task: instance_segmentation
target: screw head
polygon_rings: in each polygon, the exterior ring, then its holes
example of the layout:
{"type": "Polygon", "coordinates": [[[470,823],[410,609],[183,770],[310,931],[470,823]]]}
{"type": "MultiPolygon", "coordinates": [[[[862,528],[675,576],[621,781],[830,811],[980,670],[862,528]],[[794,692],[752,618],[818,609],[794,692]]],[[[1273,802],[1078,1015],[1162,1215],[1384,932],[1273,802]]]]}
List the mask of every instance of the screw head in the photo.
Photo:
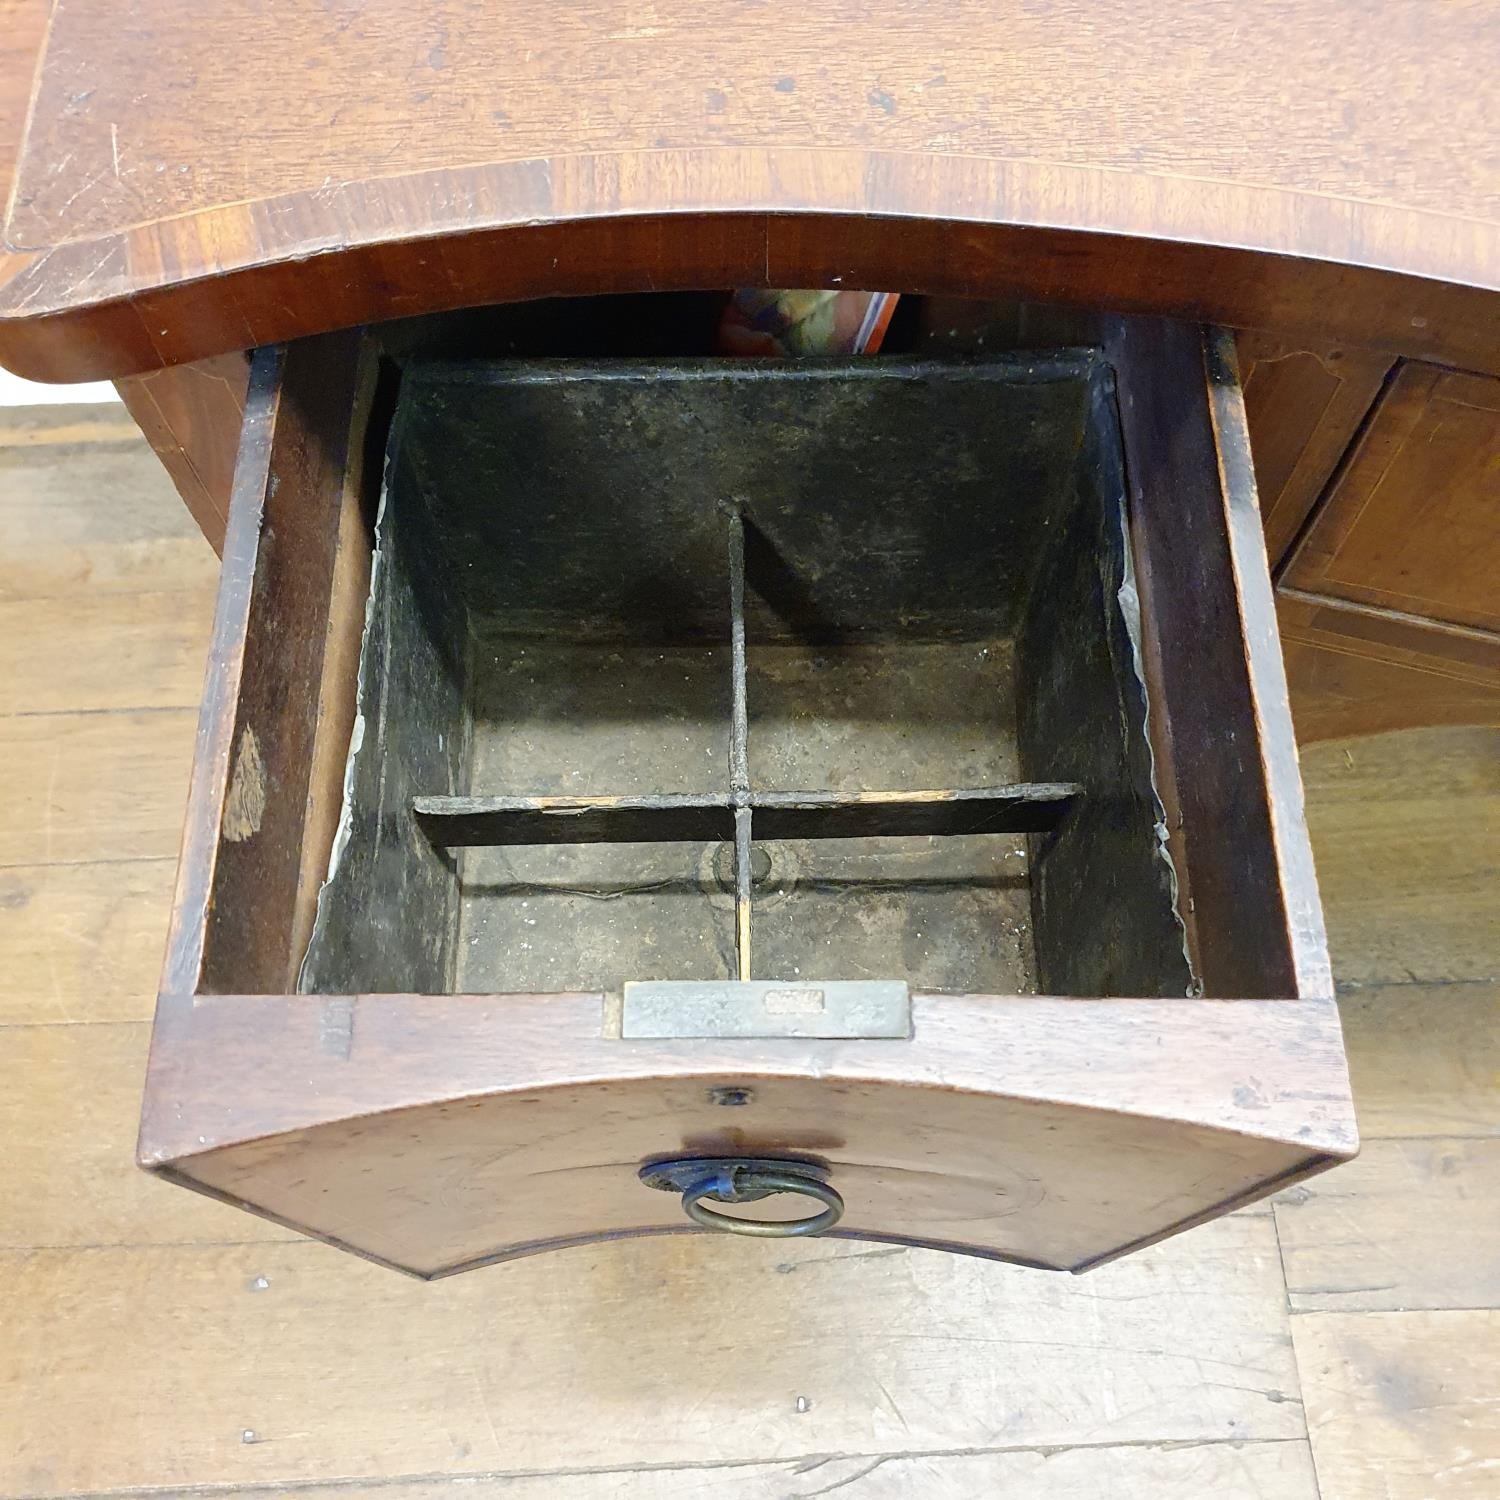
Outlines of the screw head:
{"type": "Polygon", "coordinates": [[[754,1097],[753,1090],[743,1087],[715,1087],[708,1090],[707,1098],[711,1104],[727,1107],[740,1107],[752,1104],[754,1097]]]}

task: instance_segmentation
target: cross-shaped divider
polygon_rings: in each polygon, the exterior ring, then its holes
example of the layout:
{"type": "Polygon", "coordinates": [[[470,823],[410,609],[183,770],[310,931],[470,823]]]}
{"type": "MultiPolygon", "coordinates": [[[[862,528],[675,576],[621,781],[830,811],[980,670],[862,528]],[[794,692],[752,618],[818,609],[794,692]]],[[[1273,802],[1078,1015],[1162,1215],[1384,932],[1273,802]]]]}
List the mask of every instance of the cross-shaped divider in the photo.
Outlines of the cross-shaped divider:
{"type": "Polygon", "coordinates": [[[732,676],[732,714],[727,789],[724,793],[617,796],[417,796],[412,809],[433,843],[446,848],[596,843],[733,842],[734,850],[737,979],[751,980],[752,842],[756,833],[766,841],[1048,832],[1058,826],[1084,791],[1079,783],[1019,782],[984,788],[853,791],[756,791],[751,785],[746,620],[746,516],[738,503],[726,506],[732,676]]]}

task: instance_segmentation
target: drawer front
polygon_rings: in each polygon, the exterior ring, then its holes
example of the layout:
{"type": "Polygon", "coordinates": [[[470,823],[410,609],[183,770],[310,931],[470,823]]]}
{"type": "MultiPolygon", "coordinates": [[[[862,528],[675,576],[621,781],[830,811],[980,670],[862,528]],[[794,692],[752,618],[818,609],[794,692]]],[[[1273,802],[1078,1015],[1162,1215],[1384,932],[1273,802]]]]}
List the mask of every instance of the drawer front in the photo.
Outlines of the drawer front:
{"type": "Polygon", "coordinates": [[[1500,632],[1500,591],[1495,587],[1496,559],[1500,557],[1500,380],[1408,362],[1381,399],[1363,435],[1282,579],[1297,590],[1462,626],[1500,632]]]}
{"type": "Polygon", "coordinates": [[[834,1236],[923,1245],[1058,1270],[1081,1271],[1249,1202],[1352,1154],[1355,1144],[1334,1002],[1084,1001],[1035,997],[915,996],[909,1040],[633,1042],[609,1035],[607,996],[547,996],[166,997],[159,1007],[140,1159],[163,1176],[423,1278],[616,1235],[696,1232],[675,1195],[642,1185],[641,1168],[666,1158],[771,1158],[820,1168],[845,1202],[834,1236]]]}
{"type": "MultiPolygon", "coordinates": [[[[318,340],[256,357],[228,527],[220,605],[141,1131],[140,1160],[150,1170],[423,1278],[594,1238],[702,1230],[651,1177],[678,1163],[781,1163],[843,1207],[831,1234],[936,1247],[1078,1271],[1234,1208],[1351,1154],[1357,1144],[1310,853],[1239,389],[1228,339],[1168,325],[1124,322],[1111,332],[1088,407],[1120,446],[1129,502],[1123,558],[1087,540],[1071,553],[1089,610],[1122,608],[1135,620],[1134,651],[1087,650],[1120,675],[1075,717],[1080,744],[1142,692],[1160,810],[1153,836],[1169,848],[1187,945],[1203,990],[1110,988],[1110,964],[1054,965],[1066,995],[912,990],[899,1024],[819,1014],[817,984],[777,972],[752,1025],[644,1024],[614,984],[488,984],[489,993],[453,993],[465,969],[440,954],[470,937],[436,933],[444,901],[412,912],[439,961],[412,968],[429,993],[349,993],[304,966],[325,875],[362,836],[342,815],[349,746],[383,743],[359,694],[383,428],[392,407],[369,340],[318,340]]],[[[841,842],[839,819],[872,819],[899,838],[974,834],[968,792],[905,794],[897,811],[878,787],[824,801],[735,785],[672,815],[684,840],[725,840],[737,903],[755,868],[737,842],[741,819],[841,842]]],[[[1088,899],[1070,915],[1063,888],[1030,892],[1034,926],[1065,952],[1066,922],[1126,920],[1140,882],[1111,876],[1112,820],[1134,815],[1078,759],[1077,782],[1043,822],[1021,797],[1033,856],[1090,827],[1074,868],[1088,899]]],[[[422,856],[432,884],[460,845],[489,842],[496,827],[556,845],[557,796],[542,809],[493,795],[422,856]]],[[[434,786],[413,784],[373,819],[372,871],[385,836],[406,846],[434,786]]],[[[647,797],[593,799],[581,828],[591,836],[664,812],[647,797]]],[[[396,652],[407,692],[424,693],[422,657],[396,652]]],[[[357,974],[362,939],[356,919],[344,940],[357,974]]],[[[818,553],[817,580],[838,561],[838,547],[818,553]]],[[[524,972],[500,950],[495,973],[524,972]]],[[[1067,565],[1042,575],[1073,587],[1067,565]]],[[[543,756],[569,756],[566,733],[543,756]]]]}

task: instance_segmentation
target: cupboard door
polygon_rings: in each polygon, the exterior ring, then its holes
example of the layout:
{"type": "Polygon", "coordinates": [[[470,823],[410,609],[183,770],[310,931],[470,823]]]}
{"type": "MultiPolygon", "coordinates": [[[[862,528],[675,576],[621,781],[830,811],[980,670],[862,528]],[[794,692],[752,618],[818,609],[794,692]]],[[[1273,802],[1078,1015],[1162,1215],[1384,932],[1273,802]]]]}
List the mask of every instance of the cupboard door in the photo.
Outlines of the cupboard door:
{"type": "Polygon", "coordinates": [[[229,499],[244,414],[249,376],[249,359],[244,352],[234,352],[190,364],[175,366],[117,381],[118,396],[142,430],[212,548],[222,555],[229,499]]]}
{"type": "Polygon", "coordinates": [[[1293,589],[1451,624],[1500,632],[1500,590],[1496,586],[1496,559],[1500,557],[1500,380],[1408,362],[1393,380],[1281,581],[1293,589]]]}
{"type": "Polygon", "coordinates": [[[1439,724],[1500,724],[1500,635],[1423,620],[1283,589],[1278,594],[1280,633],[1298,740],[1303,743],[1439,724]]]}
{"type": "Polygon", "coordinates": [[[1391,357],[1363,350],[1285,341],[1272,334],[1245,330],[1237,335],[1236,345],[1269,560],[1273,569],[1284,559],[1378,395],[1392,364],[1391,357]]]}

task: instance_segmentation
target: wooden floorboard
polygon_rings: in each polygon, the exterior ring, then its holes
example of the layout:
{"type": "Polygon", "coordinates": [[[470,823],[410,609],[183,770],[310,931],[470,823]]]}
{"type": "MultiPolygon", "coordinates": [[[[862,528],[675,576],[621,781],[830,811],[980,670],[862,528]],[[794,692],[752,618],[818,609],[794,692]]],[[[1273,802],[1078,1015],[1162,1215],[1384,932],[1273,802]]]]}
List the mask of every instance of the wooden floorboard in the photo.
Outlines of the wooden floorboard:
{"type": "Polygon", "coordinates": [[[149,1037],[148,1022],[0,1027],[0,1141],[26,1140],[38,1098],[55,1099],[44,1148],[0,1152],[0,1247],[15,1249],[257,1241],[292,1238],[292,1232],[132,1169],[132,1157],[149,1037]]]}
{"type": "Polygon", "coordinates": [[[61,596],[78,598],[116,592],[163,592],[214,587],[218,561],[182,504],[170,504],[140,436],[126,437],[122,407],[61,407],[21,411],[0,409],[0,602],[61,596]]]}
{"type": "Polygon", "coordinates": [[[1324,898],[1337,979],[1344,986],[1402,982],[1444,985],[1457,981],[1500,980],[1500,732],[1490,729],[1447,729],[1403,732],[1309,747],[1301,755],[1317,869],[1324,898]]]}
{"type": "Polygon", "coordinates": [[[1086,1278],[1055,1277],[925,1252],[827,1243],[775,1248],[684,1238],[573,1250],[431,1285],[416,1284],[135,1172],[130,1159],[155,978],[165,934],[215,564],[149,452],[108,409],[0,415],[0,1001],[0,1497],[236,1493],[429,1500],[719,1496],[984,1497],[1139,1500],[1449,1500],[1500,1494],[1500,1216],[1488,1211],[1500,1194],[1500,733],[1450,729],[1315,746],[1302,757],[1366,1153],[1354,1164],[1086,1278]]]}
{"type": "Polygon", "coordinates": [[[1500,1312],[1491,1310],[1304,1315],[1293,1320],[1298,1359],[1308,1381],[1308,1417],[1322,1500],[1492,1500],[1500,1490],[1500,1312]]]}
{"type": "Polygon", "coordinates": [[[162,959],[175,874],[175,859],[166,854],[159,858],[72,864],[15,865],[0,869],[0,1025],[149,1020],[162,959]]]}
{"type": "Polygon", "coordinates": [[[1275,1209],[1289,1298],[1294,1311],[1335,1311],[1464,1308],[1500,1306],[1500,1138],[1424,1138],[1411,1140],[1381,1139],[1367,1142],[1358,1160],[1279,1195],[1275,1209]]]}
{"type": "MultiPolygon", "coordinates": [[[[1305,1440],[1275,1442],[1081,1447],[1054,1450],[871,1456],[825,1456],[765,1464],[688,1466],[543,1474],[495,1474],[459,1479],[398,1480],[376,1485],[318,1486],[273,1492],[302,1500],[552,1500],[563,1494],[574,1500],[810,1500],[837,1492],[864,1500],[974,1500],[1009,1497],[1019,1500],[1104,1500],[1137,1495],[1170,1500],[1319,1500],[1310,1454],[1305,1440]]],[[[155,1492],[160,1500],[186,1500],[203,1492],[155,1492]]]]}
{"type": "Polygon", "coordinates": [[[12,1310],[5,1359],[12,1382],[0,1409],[0,1491],[48,1495],[154,1486],[365,1480],[420,1474],[809,1460],[817,1457],[1112,1444],[1299,1439],[1305,1435],[1271,1219],[1231,1217],[1083,1279],[1011,1269],[964,1257],[829,1241],[770,1247],[677,1236],[565,1251],[430,1285],[410,1280],[320,1245],[163,1246],[0,1253],[0,1304],[12,1310]],[[68,1372],[63,1390],[31,1377],[41,1369],[68,1372]]]}
{"type": "Polygon", "coordinates": [[[166,592],[89,594],[0,602],[0,677],[12,702],[26,702],[30,714],[141,708],[196,707],[203,693],[205,642],[212,621],[214,590],[202,588],[166,592]]]}
{"type": "Polygon", "coordinates": [[[0,765],[8,783],[7,816],[0,820],[0,867],[175,857],[179,849],[187,770],[196,731],[197,710],[177,709],[0,715],[0,765]]]}
{"type": "MultiPolygon", "coordinates": [[[[1500,1135],[1500,985],[1500,981],[1386,985],[1344,990],[1339,1001],[1362,1138],[1500,1135]]],[[[1493,898],[1500,904],[1500,882],[1488,887],[1493,898]]],[[[1499,910],[1492,914],[1491,931],[1500,924],[1499,910]]]]}

